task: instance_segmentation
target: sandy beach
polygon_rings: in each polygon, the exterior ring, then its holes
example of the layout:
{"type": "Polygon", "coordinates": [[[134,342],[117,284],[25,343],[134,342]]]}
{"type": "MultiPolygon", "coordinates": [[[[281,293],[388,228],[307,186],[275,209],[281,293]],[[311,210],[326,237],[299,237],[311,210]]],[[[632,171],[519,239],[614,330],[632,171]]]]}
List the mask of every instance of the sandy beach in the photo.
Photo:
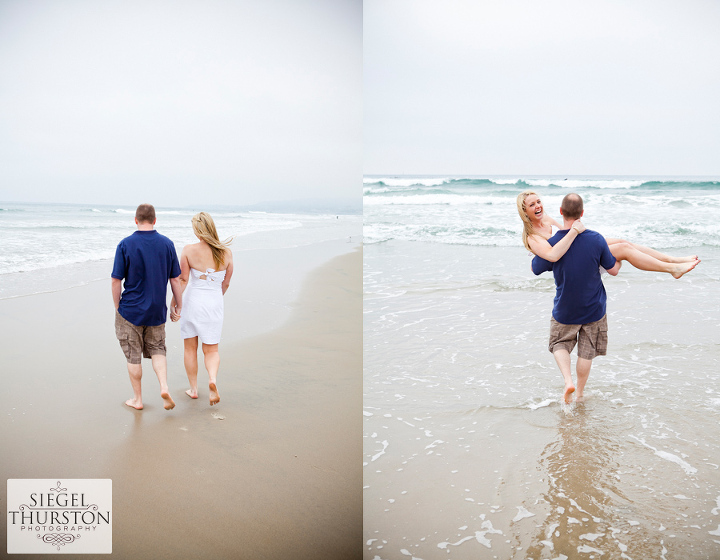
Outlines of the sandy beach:
{"type": "Polygon", "coordinates": [[[143,360],[143,411],[134,411],[123,404],[131,392],[123,356],[114,337],[109,279],[57,292],[0,300],[2,351],[0,358],[2,378],[0,434],[2,478],[111,478],[113,483],[113,558],[314,558],[358,558],[362,555],[361,388],[361,251],[354,246],[326,248],[309,246],[236,254],[237,279],[226,296],[226,328],[220,348],[219,406],[209,407],[205,368],[200,367],[200,399],[192,400],[183,394],[187,386],[177,324],[167,324],[169,386],[177,408],[165,412],[149,360],[143,360]],[[318,260],[321,265],[308,274],[295,274],[318,260]],[[293,303],[286,304],[289,289],[293,303]]]}

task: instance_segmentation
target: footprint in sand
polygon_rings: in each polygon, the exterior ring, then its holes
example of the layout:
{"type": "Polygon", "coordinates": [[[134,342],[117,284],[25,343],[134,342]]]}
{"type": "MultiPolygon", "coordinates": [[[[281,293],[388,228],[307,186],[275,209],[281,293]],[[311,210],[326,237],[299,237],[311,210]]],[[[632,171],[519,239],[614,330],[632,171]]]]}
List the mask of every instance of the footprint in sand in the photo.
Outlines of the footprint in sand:
{"type": "Polygon", "coordinates": [[[214,412],[211,414],[213,418],[220,420],[224,420],[225,418],[226,417],[217,412],[214,412]]]}

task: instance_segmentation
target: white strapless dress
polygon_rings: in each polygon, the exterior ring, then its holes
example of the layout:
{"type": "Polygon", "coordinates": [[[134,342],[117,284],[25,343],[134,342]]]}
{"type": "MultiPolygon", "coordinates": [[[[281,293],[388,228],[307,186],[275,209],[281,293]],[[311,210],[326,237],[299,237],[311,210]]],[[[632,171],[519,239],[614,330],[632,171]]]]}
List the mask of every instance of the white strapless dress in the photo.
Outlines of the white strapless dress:
{"type": "Polygon", "coordinates": [[[192,338],[198,336],[204,344],[217,344],[220,340],[224,315],[224,308],[222,286],[226,271],[216,271],[212,269],[208,269],[204,272],[191,268],[189,282],[183,294],[180,324],[180,331],[183,339],[192,338]]]}

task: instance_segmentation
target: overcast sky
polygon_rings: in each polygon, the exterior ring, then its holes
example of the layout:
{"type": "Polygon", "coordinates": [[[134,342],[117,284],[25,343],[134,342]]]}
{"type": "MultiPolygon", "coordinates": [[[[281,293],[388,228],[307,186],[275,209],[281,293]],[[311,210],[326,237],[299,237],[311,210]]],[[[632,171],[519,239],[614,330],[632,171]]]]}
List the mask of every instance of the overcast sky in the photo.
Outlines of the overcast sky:
{"type": "Polygon", "coordinates": [[[716,0],[566,0],[365,0],[364,5],[364,170],[365,174],[557,174],[720,175],[720,3],[716,0]]]}
{"type": "Polygon", "coordinates": [[[146,201],[161,205],[214,204],[244,204],[268,200],[360,197],[362,169],[362,4],[360,0],[33,0],[0,0],[0,200],[137,204],[146,201]]]}

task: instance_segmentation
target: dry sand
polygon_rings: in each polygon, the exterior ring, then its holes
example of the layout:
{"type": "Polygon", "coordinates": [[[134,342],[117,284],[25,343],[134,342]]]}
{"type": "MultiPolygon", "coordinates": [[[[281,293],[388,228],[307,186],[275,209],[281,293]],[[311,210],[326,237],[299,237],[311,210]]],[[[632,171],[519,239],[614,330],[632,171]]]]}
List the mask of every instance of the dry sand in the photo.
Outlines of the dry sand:
{"type": "MultiPolygon", "coordinates": [[[[123,404],[131,392],[122,353],[114,337],[109,280],[69,290],[0,301],[1,374],[2,378],[0,432],[2,478],[111,478],[113,482],[113,556],[117,558],[195,558],[332,559],[362,557],[361,387],[362,341],[361,251],[333,258],[305,278],[288,320],[278,329],[220,346],[221,363],[218,381],[221,403],[209,407],[206,372],[201,364],[199,374],[200,399],[188,399],[178,331],[168,322],[169,389],[177,405],[173,411],[163,411],[157,381],[148,360],[143,360],[143,411],[134,411],[123,404]]],[[[236,304],[226,306],[226,316],[243,313],[243,299],[235,298],[236,304]]]]}

